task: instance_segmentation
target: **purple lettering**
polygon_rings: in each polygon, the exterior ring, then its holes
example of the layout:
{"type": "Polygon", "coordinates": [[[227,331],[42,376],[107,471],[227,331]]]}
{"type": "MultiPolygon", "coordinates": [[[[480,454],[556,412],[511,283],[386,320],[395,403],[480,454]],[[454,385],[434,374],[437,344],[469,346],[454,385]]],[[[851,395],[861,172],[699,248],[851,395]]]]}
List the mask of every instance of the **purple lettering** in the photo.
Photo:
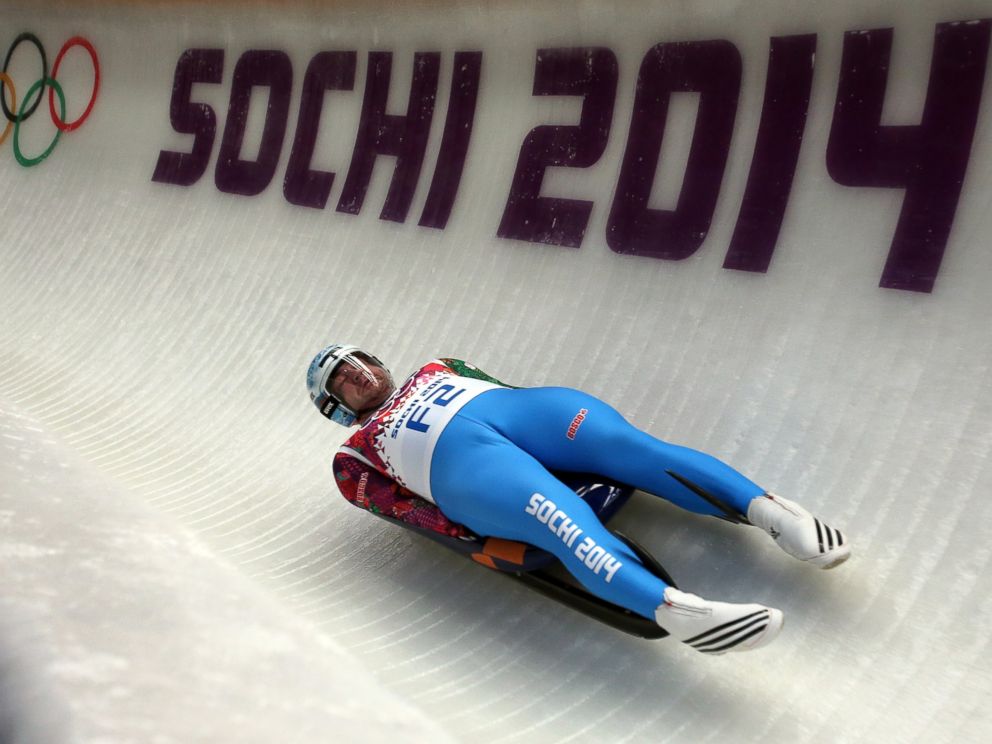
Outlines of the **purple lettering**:
{"type": "Polygon", "coordinates": [[[607,242],[614,252],[672,260],[685,259],[697,251],[708,232],[721,186],[737,109],[742,65],[739,50],[728,40],[665,43],[654,46],[644,57],[638,76],[632,120],[616,191],[607,226],[607,242]],[[675,211],[652,209],[647,206],[658,164],[670,97],[672,92],[700,92],[699,106],[686,171],[675,211]]]}
{"type": "Polygon", "coordinates": [[[386,115],[386,107],[391,74],[392,52],[371,52],[369,56],[369,66],[359,129],[349,170],[337,208],[341,212],[358,214],[362,207],[376,159],[380,154],[397,157],[393,178],[379,219],[401,222],[405,221],[419,179],[431,125],[437,88],[440,60],[440,53],[415,53],[414,70],[406,116],[386,115]]]}
{"type": "Polygon", "coordinates": [[[192,103],[191,98],[192,88],[195,83],[219,84],[222,79],[224,53],[223,49],[188,49],[180,56],[175,71],[170,110],[170,119],[173,129],[178,133],[194,135],[191,152],[160,151],[152,179],[157,182],[186,186],[196,183],[206,170],[212,149],[216,130],[216,115],[211,107],[202,103],[192,103]]]}
{"type": "Polygon", "coordinates": [[[451,213],[462,175],[473,126],[481,71],[482,52],[456,52],[454,56],[454,67],[445,125],[434,174],[419,224],[420,226],[444,229],[451,213]]]}
{"type": "Polygon", "coordinates": [[[282,51],[250,50],[243,53],[235,67],[227,119],[215,172],[215,184],[221,192],[250,196],[261,193],[269,184],[275,172],[286,132],[292,82],[292,66],[288,56],[282,51]],[[256,86],[269,87],[268,102],[259,152],[255,160],[242,160],[241,155],[252,90],[256,86]]]}
{"type": "Polygon", "coordinates": [[[335,177],[335,173],[313,170],[310,166],[318,133],[326,90],[342,90],[349,91],[353,89],[357,56],[355,52],[320,52],[311,59],[304,80],[298,123],[283,185],[284,196],[289,202],[300,206],[321,209],[325,206],[335,177]]]}
{"type": "Polygon", "coordinates": [[[992,21],[943,23],[936,26],[929,82],[921,123],[913,126],[883,126],[880,122],[886,86],[893,29],[850,32],[846,34],[836,104],[826,157],[828,169],[834,181],[847,186],[905,189],[905,198],[879,286],[919,292],[932,292],[950,233],[970,155],[984,82],[992,21]]]}
{"type": "Polygon", "coordinates": [[[578,126],[538,126],[527,134],[521,148],[509,196],[497,234],[501,237],[578,248],[581,244],[593,205],[592,201],[539,196],[547,167],[587,168],[596,163],[604,152],[610,132],[617,85],[618,67],[615,55],[611,50],[603,48],[540,49],[537,54],[533,94],[583,96],[583,103],[578,126]]]}
{"type": "Polygon", "coordinates": [[[741,208],[723,268],[763,273],[767,271],[778,239],[794,177],[806,122],[812,82],[816,45],[816,34],[771,38],[767,78],[762,111],[755,148],[741,208]]]}

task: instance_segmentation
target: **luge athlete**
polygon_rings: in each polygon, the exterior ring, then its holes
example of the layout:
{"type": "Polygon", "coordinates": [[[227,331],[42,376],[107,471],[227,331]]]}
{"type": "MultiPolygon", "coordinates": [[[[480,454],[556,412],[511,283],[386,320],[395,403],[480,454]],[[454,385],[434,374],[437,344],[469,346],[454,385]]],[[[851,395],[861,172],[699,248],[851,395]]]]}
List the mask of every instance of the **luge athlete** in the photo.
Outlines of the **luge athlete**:
{"type": "Polygon", "coordinates": [[[769,534],[785,552],[818,568],[831,568],[849,558],[849,541],[794,502],[772,494],[713,457],[691,449],[666,443],[632,426],[613,408],[585,392],[561,387],[512,388],[462,361],[444,358],[429,362],[396,387],[387,368],[375,357],[352,345],[331,345],[319,352],[308,369],[307,384],[311,399],[324,416],[343,426],[360,426],[335,455],[333,469],[339,489],[352,504],[448,535],[459,536],[466,527],[481,536],[504,538],[534,545],[555,555],[582,585],[597,596],[652,620],[676,638],[707,654],[746,650],[768,644],[782,628],[782,611],[758,605],[710,601],[668,585],[646,568],[629,547],[605,528],[591,508],[549,471],[590,472],[660,496],[692,512],[720,516],[720,511],[684,484],[691,483],[711,493],[769,534]]]}

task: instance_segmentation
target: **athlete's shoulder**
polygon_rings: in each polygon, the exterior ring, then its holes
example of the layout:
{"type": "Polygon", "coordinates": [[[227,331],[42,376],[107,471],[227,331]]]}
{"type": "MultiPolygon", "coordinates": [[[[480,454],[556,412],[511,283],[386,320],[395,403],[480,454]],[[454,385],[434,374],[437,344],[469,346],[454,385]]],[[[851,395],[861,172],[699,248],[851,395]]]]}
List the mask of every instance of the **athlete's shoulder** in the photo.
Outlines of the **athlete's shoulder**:
{"type": "Polygon", "coordinates": [[[454,372],[456,371],[449,362],[458,361],[440,357],[431,360],[420,368],[418,372],[454,372]]]}
{"type": "Polygon", "coordinates": [[[444,365],[454,373],[460,376],[486,381],[504,387],[512,387],[483,371],[471,363],[459,359],[451,358],[440,358],[436,361],[444,365]]]}

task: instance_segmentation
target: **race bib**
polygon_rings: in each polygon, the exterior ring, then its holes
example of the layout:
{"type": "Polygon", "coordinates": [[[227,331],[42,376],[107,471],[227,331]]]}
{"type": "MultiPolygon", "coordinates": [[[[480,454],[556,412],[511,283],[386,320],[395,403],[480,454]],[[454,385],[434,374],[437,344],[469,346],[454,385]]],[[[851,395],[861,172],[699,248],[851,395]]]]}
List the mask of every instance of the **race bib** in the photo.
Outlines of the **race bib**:
{"type": "Polygon", "coordinates": [[[467,403],[481,393],[500,386],[485,381],[448,374],[442,374],[431,377],[419,386],[395,409],[391,412],[377,443],[390,476],[409,489],[433,502],[430,486],[430,467],[434,449],[442,431],[458,411],[467,403]]]}

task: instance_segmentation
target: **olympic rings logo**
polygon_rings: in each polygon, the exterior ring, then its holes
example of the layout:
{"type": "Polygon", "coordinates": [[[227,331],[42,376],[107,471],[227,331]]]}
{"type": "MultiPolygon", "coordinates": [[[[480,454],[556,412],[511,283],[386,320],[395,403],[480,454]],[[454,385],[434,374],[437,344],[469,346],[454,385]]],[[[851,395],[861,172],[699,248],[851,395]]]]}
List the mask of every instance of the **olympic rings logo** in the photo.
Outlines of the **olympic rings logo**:
{"type": "Polygon", "coordinates": [[[0,137],[0,145],[4,142],[13,130],[12,148],[16,159],[24,167],[35,166],[48,157],[54,149],[62,133],[72,131],[80,127],[89,116],[95,103],[100,83],[100,68],[97,54],[92,44],[86,39],[80,36],[71,37],[58,52],[50,74],[45,50],[38,37],[30,32],[20,34],[13,42],[7,52],[0,78],[0,107],[8,122],[0,137]],[[82,114],[72,122],[66,122],[66,103],[63,89],[56,79],[60,65],[66,53],[74,46],[79,46],[89,53],[94,70],[93,89],[87,106],[82,114]],[[49,89],[49,108],[51,119],[58,130],[50,145],[37,157],[26,157],[20,147],[20,125],[34,114],[42,100],[46,85],[49,89]],[[16,90],[13,80],[7,73],[13,53],[22,42],[29,42],[35,46],[41,58],[41,77],[29,87],[18,111],[16,90]],[[59,100],[60,113],[56,113],[55,102],[56,94],[59,100]],[[7,101],[7,88],[9,88],[11,102],[9,108],[7,101]]]}

